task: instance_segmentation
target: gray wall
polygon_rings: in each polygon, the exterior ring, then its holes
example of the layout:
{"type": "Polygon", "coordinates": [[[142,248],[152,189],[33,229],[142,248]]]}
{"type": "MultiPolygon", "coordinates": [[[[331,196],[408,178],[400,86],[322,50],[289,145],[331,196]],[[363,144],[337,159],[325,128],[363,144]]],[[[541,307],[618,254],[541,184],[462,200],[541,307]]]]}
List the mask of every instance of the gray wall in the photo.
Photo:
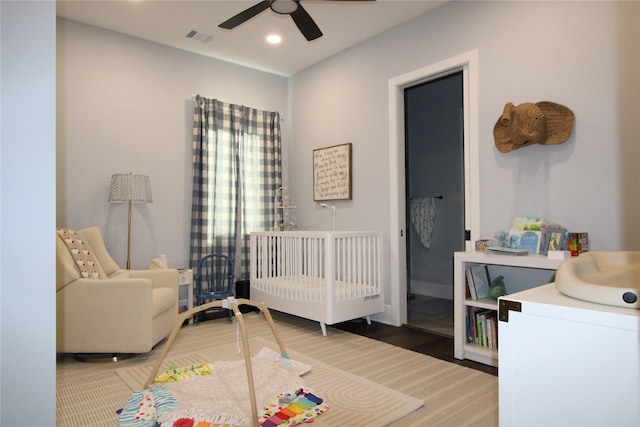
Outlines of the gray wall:
{"type": "Polygon", "coordinates": [[[55,186],[55,2],[23,2],[1,1],[0,6],[1,49],[0,70],[2,87],[0,101],[1,120],[0,193],[0,424],[4,427],[55,426],[55,239],[54,226],[55,186]]]}
{"type": "Polygon", "coordinates": [[[640,2],[469,2],[453,1],[291,77],[292,142],[290,156],[301,161],[291,164],[291,192],[297,203],[301,227],[327,228],[331,218],[311,200],[312,177],[308,170],[312,149],[352,141],[354,160],[353,201],[338,203],[338,229],[381,229],[389,239],[388,81],[392,78],[475,49],[479,56],[480,235],[491,235],[496,230],[507,230],[513,216],[538,215],[562,224],[572,230],[589,232],[592,250],[640,249],[640,206],[639,202],[640,170],[634,164],[640,162],[640,108],[639,101],[640,83],[636,77],[640,72],[640,2]],[[576,115],[575,131],[569,141],[558,146],[532,146],[503,155],[495,149],[492,130],[506,102],[521,102],[554,101],[570,107],[576,115]]]}
{"type": "MultiPolygon", "coordinates": [[[[192,95],[198,95],[270,111],[287,112],[287,82],[285,78],[193,54],[72,21],[57,19],[58,95],[57,118],[57,192],[57,225],[76,229],[96,225],[103,230],[106,245],[115,260],[123,267],[126,259],[127,209],[125,204],[111,204],[107,202],[111,174],[131,172],[150,175],[154,203],[133,205],[131,259],[133,268],[146,268],[158,254],[166,254],[170,267],[188,266],[192,174],[191,141],[193,117],[192,95]]],[[[288,133],[284,130],[284,145],[288,133]]]]}

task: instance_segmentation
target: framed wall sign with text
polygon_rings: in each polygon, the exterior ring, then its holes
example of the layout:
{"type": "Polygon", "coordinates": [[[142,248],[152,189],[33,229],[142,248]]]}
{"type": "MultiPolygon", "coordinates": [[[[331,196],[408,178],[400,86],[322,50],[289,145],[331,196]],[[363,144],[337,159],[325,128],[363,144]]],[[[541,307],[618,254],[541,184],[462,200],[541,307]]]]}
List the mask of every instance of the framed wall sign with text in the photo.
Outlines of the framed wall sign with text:
{"type": "Polygon", "coordinates": [[[345,144],[322,148],[313,150],[313,179],[314,201],[343,200],[352,200],[352,174],[351,170],[352,162],[352,143],[345,144]]]}

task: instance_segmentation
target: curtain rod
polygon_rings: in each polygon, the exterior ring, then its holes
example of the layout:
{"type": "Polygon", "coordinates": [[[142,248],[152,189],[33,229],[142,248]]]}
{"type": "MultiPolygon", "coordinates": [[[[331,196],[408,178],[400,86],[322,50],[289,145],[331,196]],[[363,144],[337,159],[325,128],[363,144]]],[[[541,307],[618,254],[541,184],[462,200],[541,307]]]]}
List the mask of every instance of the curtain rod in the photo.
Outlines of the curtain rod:
{"type": "MultiPolygon", "coordinates": [[[[280,113],[278,112],[280,116],[280,120],[283,121],[285,121],[285,117],[284,113],[280,113]]],[[[199,95],[192,95],[191,98],[191,100],[197,100],[195,99],[199,96],[202,98],[203,97],[199,95]]]]}

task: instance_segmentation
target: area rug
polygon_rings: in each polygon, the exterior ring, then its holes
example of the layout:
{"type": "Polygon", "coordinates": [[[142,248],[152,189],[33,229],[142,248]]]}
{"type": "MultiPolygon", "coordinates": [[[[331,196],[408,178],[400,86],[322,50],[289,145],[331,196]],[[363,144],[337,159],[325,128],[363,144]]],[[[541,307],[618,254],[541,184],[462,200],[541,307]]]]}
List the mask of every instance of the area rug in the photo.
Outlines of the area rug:
{"type": "MultiPolygon", "coordinates": [[[[291,359],[310,365],[312,369],[302,377],[312,389],[330,405],[330,410],[315,419],[314,425],[323,426],[352,425],[385,426],[413,412],[424,405],[423,401],[374,382],[367,379],[342,370],[290,349],[286,349],[291,359]]],[[[242,356],[238,351],[236,343],[228,343],[215,348],[191,354],[169,357],[163,363],[159,373],[172,365],[184,366],[196,363],[206,363],[224,360],[241,360],[242,356]]],[[[133,391],[141,389],[153,367],[151,363],[135,366],[117,369],[116,373],[133,391]]],[[[266,347],[278,351],[277,345],[272,341],[259,337],[249,337],[252,356],[256,354],[261,348],[266,347]]]]}
{"type": "MultiPolygon", "coordinates": [[[[423,406],[390,424],[389,427],[487,427],[498,426],[498,378],[492,375],[328,326],[326,336],[321,335],[319,323],[272,311],[278,329],[289,353],[297,356],[301,354],[332,367],[405,394],[424,402],[423,406]]],[[[59,356],[56,369],[56,427],[118,427],[117,410],[123,407],[133,392],[115,371],[124,368],[144,365],[153,366],[165,343],[161,343],[149,353],[114,363],[99,364],[78,362],[70,355],[59,356]]],[[[183,326],[166,359],[167,363],[188,364],[216,354],[215,360],[230,357],[240,357],[235,352],[238,322],[219,319],[183,326]],[[222,348],[227,348],[227,355],[219,353],[222,348]],[[231,344],[224,347],[220,343],[231,344]]],[[[273,337],[262,315],[251,313],[244,315],[250,337],[263,337],[272,342],[273,337]]],[[[365,425],[355,414],[343,422],[333,419],[331,408],[327,413],[317,418],[324,425],[357,427],[365,425]]],[[[364,398],[355,388],[338,396],[328,394],[327,399],[337,402],[364,398]]],[[[326,372],[322,384],[331,384],[335,371],[331,369],[326,372]]],[[[316,363],[318,368],[309,373],[309,382],[314,381],[314,376],[321,377],[320,363],[316,363]]],[[[145,370],[137,381],[142,384],[149,371],[145,370]]]]}

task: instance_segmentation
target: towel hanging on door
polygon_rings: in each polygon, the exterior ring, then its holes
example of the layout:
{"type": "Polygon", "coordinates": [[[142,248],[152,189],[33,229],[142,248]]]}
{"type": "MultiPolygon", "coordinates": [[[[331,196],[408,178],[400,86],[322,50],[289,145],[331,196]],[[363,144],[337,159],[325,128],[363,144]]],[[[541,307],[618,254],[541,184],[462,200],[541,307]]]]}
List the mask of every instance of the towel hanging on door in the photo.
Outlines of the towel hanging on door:
{"type": "Polygon", "coordinates": [[[421,243],[427,248],[431,248],[431,237],[433,229],[433,224],[436,212],[435,197],[425,197],[423,198],[411,198],[410,213],[411,221],[420,238],[421,243]]]}

